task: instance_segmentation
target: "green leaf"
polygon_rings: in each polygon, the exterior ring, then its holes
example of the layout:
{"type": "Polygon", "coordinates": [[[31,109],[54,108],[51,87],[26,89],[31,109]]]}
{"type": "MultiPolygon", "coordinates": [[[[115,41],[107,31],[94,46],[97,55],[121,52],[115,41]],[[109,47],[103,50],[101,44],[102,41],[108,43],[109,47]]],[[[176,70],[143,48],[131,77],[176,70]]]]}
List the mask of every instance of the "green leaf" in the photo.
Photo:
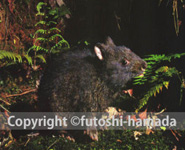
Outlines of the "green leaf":
{"type": "Polygon", "coordinates": [[[49,41],[45,38],[40,37],[36,39],[34,43],[35,45],[37,41],[41,41],[44,42],[49,41]]]}
{"type": "Polygon", "coordinates": [[[51,31],[56,31],[60,32],[62,31],[55,27],[48,30],[51,31]]]}
{"type": "Polygon", "coordinates": [[[20,55],[16,53],[11,52],[3,50],[0,50],[0,60],[4,59],[8,58],[6,59],[13,60],[14,62],[18,62],[21,63],[22,62],[22,58],[21,55],[20,55]]]}
{"type": "Polygon", "coordinates": [[[32,63],[32,59],[31,56],[30,56],[26,54],[25,56],[24,54],[24,56],[28,62],[29,66],[30,65],[34,64],[32,63]]]}
{"type": "Polygon", "coordinates": [[[46,61],[43,55],[36,55],[35,58],[38,58],[42,60],[44,64],[45,62],[46,64],[46,61]]]}
{"type": "Polygon", "coordinates": [[[49,23],[48,21],[46,25],[48,26],[52,24],[55,24],[56,26],[57,22],[53,21],[49,21],[49,23]]]}
{"type": "Polygon", "coordinates": [[[37,8],[38,13],[35,15],[38,16],[39,15],[44,16],[45,14],[41,12],[41,10],[44,4],[46,7],[47,3],[41,2],[40,1],[37,5],[36,10],[37,8]]]}
{"type": "Polygon", "coordinates": [[[42,29],[38,29],[35,33],[33,37],[35,38],[35,37],[38,33],[43,34],[47,34],[47,30],[42,29]]]}
{"type": "Polygon", "coordinates": [[[60,37],[58,38],[65,39],[61,36],[63,35],[57,34],[56,34],[52,36],[48,39],[52,41],[53,40],[57,37],[60,37]]]}
{"type": "Polygon", "coordinates": [[[46,23],[46,21],[42,21],[42,20],[38,22],[34,25],[37,26],[41,24],[41,25],[45,25],[46,23]]]}
{"type": "Polygon", "coordinates": [[[162,127],[164,126],[160,127],[163,131],[166,131],[166,127],[162,127]]]}

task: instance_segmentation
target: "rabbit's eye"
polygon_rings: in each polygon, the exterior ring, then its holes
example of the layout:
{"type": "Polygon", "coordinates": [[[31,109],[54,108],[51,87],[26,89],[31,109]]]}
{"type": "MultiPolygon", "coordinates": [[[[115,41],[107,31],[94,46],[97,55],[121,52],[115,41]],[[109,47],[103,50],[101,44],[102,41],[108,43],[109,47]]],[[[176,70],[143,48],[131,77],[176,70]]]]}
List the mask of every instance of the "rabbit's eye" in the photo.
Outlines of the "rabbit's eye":
{"type": "Polygon", "coordinates": [[[126,65],[128,63],[124,60],[122,60],[122,65],[126,65]]]}
{"type": "Polygon", "coordinates": [[[121,65],[125,65],[129,64],[129,61],[124,59],[123,59],[121,63],[123,64],[121,65]]]}

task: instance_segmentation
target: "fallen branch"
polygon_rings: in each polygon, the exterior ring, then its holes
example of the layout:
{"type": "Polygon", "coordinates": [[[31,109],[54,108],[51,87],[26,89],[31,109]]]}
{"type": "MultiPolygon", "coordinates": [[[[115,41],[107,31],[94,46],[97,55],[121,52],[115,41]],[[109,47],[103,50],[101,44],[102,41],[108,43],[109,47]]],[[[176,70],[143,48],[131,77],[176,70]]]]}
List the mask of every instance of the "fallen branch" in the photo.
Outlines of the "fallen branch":
{"type": "Polygon", "coordinates": [[[7,102],[0,98],[0,101],[4,102],[6,105],[12,105],[8,102],[7,102]]]}
{"type": "Polygon", "coordinates": [[[11,112],[7,109],[2,105],[0,105],[0,107],[4,110],[8,112],[11,112]]]}
{"type": "Polygon", "coordinates": [[[47,149],[48,150],[58,142],[59,142],[59,140],[58,138],[55,142],[50,145],[47,149]]]}
{"type": "Polygon", "coordinates": [[[6,98],[19,96],[27,94],[32,92],[36,92],[38,90],[36,89],[32,89],[30,90],[29,90],[19,94],[7,95],[6,98]]]}

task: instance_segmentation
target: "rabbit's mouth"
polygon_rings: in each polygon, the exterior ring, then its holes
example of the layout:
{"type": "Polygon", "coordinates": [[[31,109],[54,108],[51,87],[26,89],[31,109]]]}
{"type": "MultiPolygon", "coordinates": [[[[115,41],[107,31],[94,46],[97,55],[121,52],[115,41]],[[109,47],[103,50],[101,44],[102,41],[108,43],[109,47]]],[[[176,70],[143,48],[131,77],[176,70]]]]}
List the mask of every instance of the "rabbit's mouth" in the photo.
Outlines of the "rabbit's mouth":
{"type": "MultiPolygon", "coordinates": [[[[123,90],[123,93],[127,94],[131,97],[135,97],[133,95],[133,89],[125,89],[127,90],[123,90]]],[[[142,68],[141,69],[141,70],[139,74],[138,75],[139,77],[143,77],[146,69],[142,68]]]]}
{"type": "Polygon", "coordinates": [[[123,93],[128,94],[129,94],[129,96],[133,97],[133,89],[129,89],[127,90],[123,90],[123,93]]]}
{"type": "Polygon", "coordinates": [[[146,69],[142,68],[141,69],[142,73],[137,76],[142,77],[143,77],[146,69]]]}

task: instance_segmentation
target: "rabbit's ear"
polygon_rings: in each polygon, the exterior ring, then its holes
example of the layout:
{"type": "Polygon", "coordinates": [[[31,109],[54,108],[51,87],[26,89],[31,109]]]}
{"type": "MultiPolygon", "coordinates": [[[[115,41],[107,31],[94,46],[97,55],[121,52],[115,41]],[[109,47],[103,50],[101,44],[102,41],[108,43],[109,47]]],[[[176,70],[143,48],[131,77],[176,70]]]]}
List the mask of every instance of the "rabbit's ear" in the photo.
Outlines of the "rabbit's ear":
{"type": "Polygon", "coordinates": [[[94,49],[96,56],[101,60],[103,60],[103,57],[101,49],[97,46],[95,46],[94,49]]]}
{"type": "Polygon", "coordinates": [[[113,41],[110,37],[107,37],[106,42],[106,44],[107,46],[116,47],[116,46],[113,41]]]}
{"type": "Polygon", "coordinates": [[[101,43],[97,43],[94,48],[95,53],[97,57],[101,60],[103,60],[105,55],[108,54],[113,54],[115,52],[115,48],[116,46],[113,41],[110,37],[108,37],[105,43],[106,44],[101,43]]]}

